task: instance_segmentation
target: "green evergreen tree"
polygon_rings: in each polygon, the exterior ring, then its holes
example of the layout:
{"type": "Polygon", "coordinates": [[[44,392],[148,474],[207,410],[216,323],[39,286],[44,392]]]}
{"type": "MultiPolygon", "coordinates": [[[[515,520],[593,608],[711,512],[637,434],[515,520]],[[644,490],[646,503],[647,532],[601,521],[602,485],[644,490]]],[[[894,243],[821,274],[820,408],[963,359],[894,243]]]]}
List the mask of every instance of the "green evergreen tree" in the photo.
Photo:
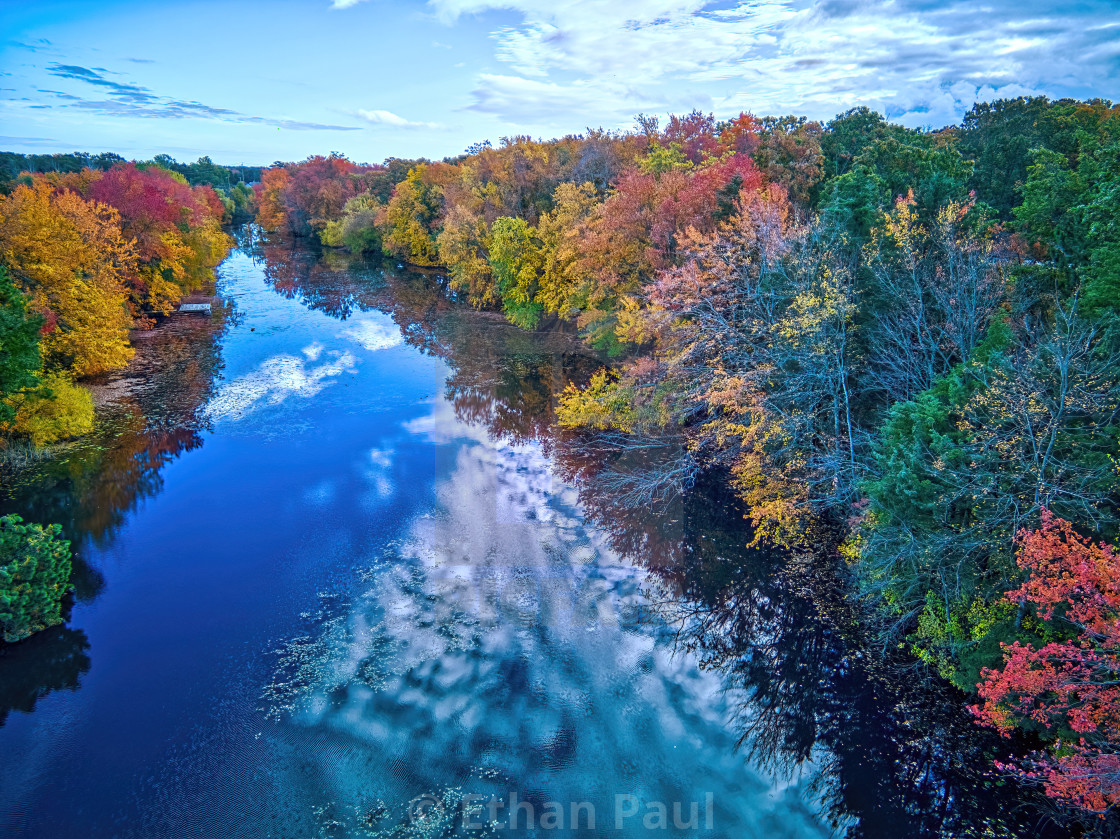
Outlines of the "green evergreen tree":
{"type": "Polygon", "coordinates": [[[0,518],[0,634],[6,642],[19,641],[38,631],[62,623],[61,600],[69,589],[72,566],[69,541],[60,538],[61,527],[56,524],[44,527],[33,523],[24,524],[19,516],[10,515],[0,518]]]}
{"type": "Polygon", "coordinates": [[[41,365],[39,339],[43,319],[28,309],[26,298],[11,281],[7,269],[0,265],[0,423],[11,423],[15,417],[15,409],[9,402],[9,397],[38,384],[37,373],[41,365]]]}

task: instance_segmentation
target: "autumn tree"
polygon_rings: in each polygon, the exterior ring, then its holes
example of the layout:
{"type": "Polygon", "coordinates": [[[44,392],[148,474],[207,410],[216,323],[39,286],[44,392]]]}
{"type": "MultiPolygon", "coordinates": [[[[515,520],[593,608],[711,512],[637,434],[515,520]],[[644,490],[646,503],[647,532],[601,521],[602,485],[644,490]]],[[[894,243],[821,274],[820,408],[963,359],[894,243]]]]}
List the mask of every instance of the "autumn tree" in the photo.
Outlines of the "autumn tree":
{"type": "Polygon", "coordinates": [[[134,317],[142,317],[147,313],[168,315],[184,294],[195,290],[212,277],[213,268],[229,253],[230,241],[220,228],[224,207],[212,188],[206,185],[191,187],[184,177],[156,166],[142,168],[132,164],[121,164],[93,179],[81,194],[117,209],[123,236],[132,240],[137,259],[135,271],[128,277],[134,317]]]}
{"type": "Polygon", "coordinates": [[[583,274],[582,241],[586,225],[601,200],[593,182],[588,181],[581,184],[563,183],[554,190],[552,210],[542,216],[535,234],[540,241],[542,263],[535,299],[544,311],[555,314],[564,319],[574,317],[587,305],[591,292],[590,279],[583,274]]]}
{"type": "Polygon", "coordinates": [[[767,117],[757,123],[757,137],[749,154],[769,182],[783,186],[794,204],[807,214],[816,196],[817,188],[824,175],[823,157],[821,147],[822,125],[802,117],[787,116],[783,117],[767,117]]]}
{"type": "Polygon", "coordinates": [[[1120,357],[1111,331],[1079,316],[1073,302],[1057,306],[1052,323],[1017,332],[997,319],[966,365],[956,367],[914,400],[894,405],[880,433],[873,466],[875,476],[866,486],[872,505],[860,537],[861,552],[857,567],[866,591],[886,605],[897,631],[910,634],[916,651],[964,688],[975,683],[977,670],[988,663],[1009,630],[1008,617],[992,613],[992,605],[1003,591],[998,585],[1016,576],[1009,552],[1015,532],[1034,523],[1043,509],[1105,529],[1117,520],[1112,500],[1115,491],[1120,389],[1116,374],[1120,357]]]}
{"type": "Polygon", "coordinates": [[[494,279],[503,303],[503,308],[510,322],[527,329],[535,328],[539,321],[543,307],[538,300],[538,285],[543,266],[541,247],[535,236],[536,232],[525,220],[518,218],[502,217],[495,221],[491,234],[490,249],[490,261],[493,268],[494,279]]]}
{"type": "Polygon", "coordinates": [[[581,324],[599,346],[609,348],[613,340],[614,311],[622,298],[652,278],[657,271],[674,265],[680,255],[679,246],[687,231],[709,232],[732,213],[738,193],[757,189],[763,180],[750,158],[736,154],[703,166],[644,172],[639,168],[623,172],[609,197],[597,206],[581,229],[580,273],[591,280],[581,324]]]}
{"type": "Polygon", "coordinates": [[[263,170],[260,182],[254,187],[256,196],[257,210],[257,221],[266,232],[275,232],[284,229],[287,225],[283,200],[283,193],[291,179],[288,169],[280,165],[263,170]]]}
{"type": "Polygon", "coordinates": [[[948,201],[961,202],[967,198],[966,186],[973,165],[962,155],[955,137],[912,130],[888,122],[879,114],[862,107],[848,111],[828,123],[820,141],[824,179],[817,188],[819,209],[832,225],[841,228],[859,244],[865,241],[871,229],[879,223],[881,215],[900,197],[912,193],[920,219],[928,223],[948,201]]]}
{"type": "Polygon", "coordinates": [[[452,206],[444,218],[441,230],[436,238],[439,261],[449,268],[451,288],[464,293],[468,301],[473,305],[480,308],[492,305],[498,301],[500,296],[494,282],[492,268],[489,258],[490,230],[483,217],[461,203],[452,206]]]}
{"type": "Polygon", "coordinates": [[[1005,595],[1008,603],[1031,609],[1046,625],[1049,642],[1015,642],[1004,645],[1002,665],[984,670],[978,689],[982,703],[972,708],[982,722],[1006,734],[1021,726],[1042,733],[1052,744],[1047,752],[1003,768],[1043,783],[1048,795],[1102,815],[1120,802],[1120,559],[1111,545],[1093,542],[1078,534],[1069,522],[1044,509],[1038,529],[1020,531],[1017,538],[1017,563],[1028,579],[1005,595]]]}
{"type": "Polygon", "coordinates": [[[341,219],[328,221],[320,235],[323,244],[332,247],[343,247],[353,253],[376,253],[381,251],[382,245],[379,224],[384,211],[383,203],[375,195],[364,193],[347,200],[341,219]]]}
{"type": "Polygon", "coordinates": [[[42,341],[44,362],[79,377],[119,368],[131,359],[133,352],[128,343],[128,331],[132,324],[126,280],[135,272],[136,259],[133,247],[122,235],[117,210],[98,202],[88,202],[72,191],[55,192],[46,182],[36,181],[30,186],[20,186],[0,204],[0,258],[18,285],[46,319],[42,341]]]}
{"type": "Polygon", "coordinates": [[[832,251],[821,231],[798,225],[783,189],[770,186],[743,193],[735,215],[711,234],[693,230],[683,240],[681,265],[662,270],[644,291],[625,297],[618,318],[618,334],[626,341],[647,347],[647,355],[630,364],[621,381],[599,381],[591,391],[565,393],[559,416],[567,425],[580,425],[584,416],[593,426],[607,423],[604,406],[626,405],[625,418],[614,423],[619,429],[647,434],[678,429],[689,441],[683,450],[700,463],[727,466],[740,493],[748,500],[759,536],[793,544],[810,536],[813,513],[849,500],[856,488],[856,451],[864,445],[853,420],[853,374],[858,362],[851,337],[855,303],[850,273],[832,258],[832,251]]]}
{"type": "Polygon", "coordinates": [[[340,155],[333,153],[327,157],[317,155],[287,167],[288,179],[280,192],[284,222],[289,233],[296,236],[318,235],[329,222],[340,218],[348,201],[366,190],[362,178],[367,167],[361,167],[340,155]]]}
{"type": "Polygon", "coordinates": [[[439,221],[443,210],[441,181],[446,180],[446,168],[430,164],[418,164],[409,171],[404,181],[398,184],[386,208],[384,219],[383,240],[386,251],[417,266],[435,266],[440,264],[436,242],[439,221]]]}
{"type": "Polygon", "coordinates": [[[930,388],[937,378],[970,358],[996,312],[1007,299],[999,251],[982,213],[973,203],[949,203],[940,209],[931,224],[922,224],[912,195],[901,197],[873,231],[863,257],[871,279],[865,295],[865,340],[868,344],[870,380],[892,401],[905,401],[930,388]]]}

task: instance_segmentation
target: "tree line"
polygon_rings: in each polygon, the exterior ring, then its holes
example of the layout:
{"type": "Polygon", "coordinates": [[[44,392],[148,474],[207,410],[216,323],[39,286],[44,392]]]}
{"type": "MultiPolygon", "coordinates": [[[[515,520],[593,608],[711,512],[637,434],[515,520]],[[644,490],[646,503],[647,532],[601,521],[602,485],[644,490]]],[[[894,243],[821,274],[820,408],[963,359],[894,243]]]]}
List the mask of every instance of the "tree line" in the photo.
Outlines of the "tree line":
{"type": "Polygon", "coordinates": [[[661,121],[641,114],[630,132],[594,131],[547,141],[516,135],[441,161],[393,159],[370,167],[333,155],[268,168],[256,188],[259,224],[277,236],[311,236],[321,243],[444,270],[454,295],[529,329],[557,319],[575,323],[588,342],[617,360],[562,397],[557,417],[567,427],[609,434],[620,446],[659,447],[673,456],[618,490],[645,504],[711,470],[724,474],[749,506],[757,540],[798,550],[839,550],[883,643],[902,645],[961,689],[977,695],[977,718],[1004,731],[1021,728],[1042,739],[1042,751],[1013,770],[1041,781],[1054,796],[1100,813],[1120,801],[1120,708],[1111,692],[1120,664],[1115,628],[1120,617],[1112,543],[1117,539],[1117,449],[1120,432],[1120,345],[1116,328],[1120,285],[1120,109],[1107,102],[1032,97],[977,105],[956,125],[929,132],[896,126],[866,108],[853,109],[824,124],[789,116],[718,121],[699,111],[661,121]]]}

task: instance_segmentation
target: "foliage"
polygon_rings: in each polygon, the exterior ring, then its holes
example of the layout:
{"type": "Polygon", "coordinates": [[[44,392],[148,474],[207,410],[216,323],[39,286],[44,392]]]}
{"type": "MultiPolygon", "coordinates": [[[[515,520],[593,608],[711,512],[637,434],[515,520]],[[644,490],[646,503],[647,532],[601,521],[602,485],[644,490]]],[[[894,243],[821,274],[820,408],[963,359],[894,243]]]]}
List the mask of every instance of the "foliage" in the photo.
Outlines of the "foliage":
{"type": "Polygon", "coordinates": [[[125,161],[120,155],[113,153],[94,154],[79,152],[59,154],[22,154],[10,152],[0,152],[0,195],[10,194],[22,174],[63,173],[76,173],[86,169],[105,170],[125,161]]]}
{"type": "Polygon", "coordinates": [[[8,401],[17,394],[37,384],[36,374],[41,364],[39,340],[43,319],[29,310],[27,299],[11,281],[7,270],[0,264],[0,424],[10,423],[15,417],[15,410],[8,401]]]}
{"type": "MultiPolygon", "coordinates": [[[[1015,672],[1003,651],[1081,642],[1059,603],[1053,618],[1004,597],[1036,573],[1015,556],[1016,533],[1049,527],[1048,510],[1107,540],[1120,532],[1117,485],[1120,450],[1120,225],[1120,111],[1109,103],[1032,97],[975,105],[959,127],[910,130],[867,108],[851,109],[824,125],[798,117],[741,115],[721,123],[700,110],[662,120],[641,113],[631,131],[590,130],[548,141],[510,135],[439,162],[397,159],[367,167],[334,154],[265,168],[251,196],[237,173],[204,158],[188,166],[163,156],[145,165],[72,166],[70,160],[40,161],[52,174],[10,178],[0,213],[0,256],[28,303],[7,321],[25,343],[9,403],[28,434],[66,433],[64,421],[35,406],[32,312],[45,317],[40,342],[50,393],[68,393],[59,372],[79,376],[125,363],[127,325],[164,310],[225,252],[217,224],[255,207],[258,222],[271,236],[314,236],[323,244],[441,270],[453,295],[529,329],[551,316],[574,323],[587,343],[616,359],[614,366],[563,392],[556,416],[570,434],[634,468],[609,470],[617,504],[647,504],[688,486],[704,469],[725,478],[745,503],[756,541],[827,554],[841,541],[858,593],[877,606],[874,630],[968,691],[983,672],[1015,672]]],[[[1096,757],[1059,732],[1062,743],[1045,759],[1083,767],[1096,757]]],[[[1096,807],[1111,800],[1099,790],[1061,795],[1096,807]]]]}
{"type": "Polygon", "coordinates": [[[929,224],[923,224],[912,193],[899,198],[892,210],[880,216],[880,222],[871,232],[863,255],[866,268],[865,307],[873,314],[864,325],[871,380],[893,401],[905,401],[930,388],[936,379],[970,358],[1007,297],[1000,256],[981,206],[950,201],[940,208],[929,224]]]}
{"type": "Polygon", "coordinates": [[[72,191],[56,191],[42,179],[29,186],[20,186],[0,204],[0,258],[18,284],[47,319],[41,344],[45,363],[65,369],[76,376],[86,376],[125,366],[132,356],[127,334],[132,322],[128,304],[127,277],[135,273],[136,258],[134,247],[121,234],[118,211],[99,202],[88,202],[72,191]]]}
{"type": "Polygon", "coordinates": [[[607,370],[603,369],[595,373],[586,387],[581,389],[570,383],[562,394],[557,411],[557,420],[561,426],[571,428],[590,428],[602,430],[613,429],[628,431],[633,429],[633,407],[630,395],[607,370]]]}
{"type": "Polygon", "coordinates": [[[10,515],[0,518],[0,631],[5,642],[16,642],[44,629],[62,623],[61,600],[70,587],[71,561],[70,543],[60,538],[61,528],[57,525],[42,526],[30,523],[25,524],[19,516],[10,515]]]}
{"type": "Polygon", "coordinates": [[[1106,530],[1116,518],[1111,501],[1116,486],[1117,414],[1120,395],[1116,380],[1117,360],[1112,336],[1068,310],[1059,312],[1053,324],[1030,335],[1016,335],[998,320],[968,363],[953,370],[917,399],[894,406],[876,447],[875,478],[865,485],[871,501],[859,569],[866,591],[887,604],[899,630],[917,629],[912,639],[920,652],[963,687],[975,683],[978,669],[986,664],[980,647],[994,655],[993,637],[969,629],[931,637],[930,591],[938,596],[940,613],[966,615],[975,597],[990,604],[1017,575],[1008,553],[1015,532],[1034,523],[1046,508],[1106,530]]]}
{"type": "Polygon", "coordinates": [[[490,245],[490,232],[484,219],[463,206],[458,205],[453,207],[444,219],[443,227],[436,240],[442,262],[446,263],[450,272],[450,284],[453,289],[463,292],[472,305],[482,307],[494,304],[500,295],[494,284],[492,264],[488,257],[490,245]]]}
{"type": "Polygon", "coordinates": [[[4,339],[0,367],[0,418],[5,434],[27,436],[37,447],[88,432],[92,426],[93,410],[90,394],[74,381],[125,366],[133,356],[128,330],[170,312],[184,294],[214,280],[213,269],[229,251],[230,239],[219,227],[227,207],[210,185],[190,186],[183,176],[155,164],[115,163],[105,171],[85,169],[30,176],[0,201],[0,326],[4,339]]]}
{"type": "Polygon", "coordinates": [[[286,226],[286,221],[283,202],[283,193],[291,178],[287,168],[281,167],[273,167],[262,171],[261,181],[254,187],[257,209],[257,222],[267,232],[278,232],[286,226]]]}
{"type": "Polygon", "coordinates": [[[121,164],[91,180],[81,193],[90,199],[114,207],[119,214],[122,236],[132,239],[137,259],[136,270],[128,277],[134,316],[141,317],[145,313],[168,314],[184,294],[197,289],[206,281],[213,278],[213,269],[229,251],[230,241],[220,228],[224,208],[219,197],[210,186],[190,187],[183,177],[156,166],[140,167],[133,164],[121,164]]]}
{"type": "Polygon", "coordinates": [[[333,247],[342,247],[353,253],[373,253],[380,252],[382,245],[378,223],[383,210],[383,205],[379,199],[369,194],[361,194],[347,201],[341,219],[328,221],[320,236],[323,244],[333,247]]]}
{"type": "Polygon", "coordinates": [[[1082,102],[1066,99],[1051,102],[1045,97],[1020,97],[987,103],[978,103],[965,115],[960,132],[961,152],[976,162],[968,186],[994,208],[1001,218],[1010,220],[1014,209],[1020,202],[1034,152],[1044,150],[1064,156],[1072,165],[1078,153],[1079,134],[1092,134],[1116,119],[1118,108],[1101,100],[1082,102]]]}
{"type": "Polygon", "coordinates": [[[1002,666],[984,670],[978,690],[982,703],[973,709],[981,721],[1006,734],[1021,724],[1040,731],[1053,741],[1049,752],[1005,768],[1043,782],[1048,794],[1100,814],[1120,803],[1120,646],[1120,561],[1111,545],[1092,542],[1076,533],[1070,523],[1044,510],[1039,528],[1019,533],[1017,563],[1028,576],[1021,586],[1006,593],[1007,601],[1035,609],[1040,619],[1056,626],[1060,637],[1045,644],[1013,643],[1004,645],[1002,666]]]}
{"type": "MultiPolygon", "coordinates": [[[[193,163],[179,163],[167,154],[158,154],[152,161],[161,168],[182,175],[191,186],[207,185],[217,190],[223,190],[228,193],[235,191],[237,187],[261,180],[262,167],[248,166],[235,166],[227,167],[214,163],[209,156],[200,157],[193,163]]],[[[91,167],[95,168],[112,168],[110,167],[91,167]]]]}
{"type": "Polygon", "coordinates": [[[576,316],[587,303],[590,291],[588,280],[582,274],[582,257],[581,238],[588,220],[600,200],[592,182],[580,184],[563,183],[556,188],[553,198],[553,209],[542,216],[536,230],[536,235],[541,244],[542,267],[534,299],[545,311],[566,319],[576,316]]]}
{"type": "Polygon", "coordinates": [[[536,231],[522,219],[502,217],[495,221],[491,232],[490,257],[495,281],[502,299],[504,309],[510,322],[527,329],[535,328],[540,318],[543,307],[537,299],[538,283],[543,265],[540,245],[534,235],[536,231]]]}
{"type": "Polygon", "coordinates": [[[765,117],[759,126],[757,145],[750,153],[754,161],[769,183],[781,185],[795,204],[806,211],[810,208],[818,187],[824,176],[824,158],[821,145],[823,127],[817,122],[808,121],[803,117],[765,117]]]}
{"type": "Polygon", "coordinates": [[[92,398],[88,390],[76,384],[63,373],[45,375],[39,388],[19,394],[9,401],[16,414],[10,429],[27,438],[38,448],[59,441],[80,436],[92,431],[94,423],[94,408],[92,398]]]}
{"type": "Polygon", "coordinates": [[[419,266],[434,266],[439,264],[438,252],[436,242],[436,224],[442,209],[441,191],[433,176],[433,168],[425,163],[410,169],[404,181],[398,184],[386,209],[383,237],[384,245],[388,252],[419,266]]]}
{"type": "Polygon", "coordinates": [[[1120,225],[1116,220],[1116,208],[1120,199],[1120,128],[1113,128],[1111,138],[1079,133],[1076,142],[1076,165],[1072,165],[1066,155],[1044,148],[1033,151],[1026,181],[1022,186],[1023,202],[1013,210],[1018,229],[1040,255],[1049,257],[1063,284],[1070,289],[1083,287],[1086,305],[1094,311],[1117,310],[1120,291],[1120,225]]]}

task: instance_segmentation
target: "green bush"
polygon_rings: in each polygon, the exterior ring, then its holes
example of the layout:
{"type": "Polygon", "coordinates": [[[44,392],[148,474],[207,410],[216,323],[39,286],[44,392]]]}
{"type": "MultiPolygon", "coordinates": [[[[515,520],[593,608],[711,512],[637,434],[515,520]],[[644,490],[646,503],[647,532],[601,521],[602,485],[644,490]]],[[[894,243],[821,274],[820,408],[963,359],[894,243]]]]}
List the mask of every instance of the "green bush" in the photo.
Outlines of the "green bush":
{"type": "Polygon", "coordinates": [[[36,632],[61,623],[61,599],[68,590],[72,567],[69,541],[59,538],[62,529],[56,523],[45,527],[32,523],[24,524],[18,515],[0,516],[0,632],[4,641],[13,642],[21,640],[36,632]]]}

